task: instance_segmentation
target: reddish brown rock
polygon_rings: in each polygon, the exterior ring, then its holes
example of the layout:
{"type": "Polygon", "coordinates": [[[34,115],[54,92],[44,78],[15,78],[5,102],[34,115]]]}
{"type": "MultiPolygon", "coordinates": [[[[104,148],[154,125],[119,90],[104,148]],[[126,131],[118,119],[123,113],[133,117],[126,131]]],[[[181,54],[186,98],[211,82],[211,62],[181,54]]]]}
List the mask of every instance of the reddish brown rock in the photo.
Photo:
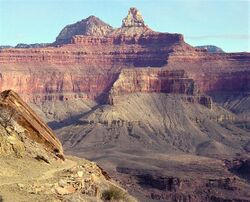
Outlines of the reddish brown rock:
{"type": "Polygon", "coordinates": [[[250,90],[250,53],[226,53],[214,54],[203,52],[196,52],[196,50],[191,52],[174,52],[169,55],[168,60],[168,64],[165,68],[172,69],[184,69],[188,74],[192,78],[196,81],[197,85],[201,92],[207,93],[217,91],[240,92],[249,92],[250,90]]]}
{"type": "Polygon", "coordinates": [[[184,70],[168,70],[160,68],[139,68],[135,69],[123,69],[120,74],[118,78],[113,85],[110,91],[109,96],[109,103],[112,104],[118,100],[120,96],[127,94],[134,93],[150,93],[157,92],[162,93],[185,94],[182,99],[189,102],[194,103],[199,103],[211,109],[212,107],[212,100],[210,97],[202,95],[198,95],[198,91],[195,83],[193,79],[189,78],[184,70]]]}
{"type": "Polygon", "coordinates": [[[104,22],[98,18],[94,16],[89,16],[88,18],[67,26],[63,28],[63,29],[58,35],[54,44],[57,45],[67,43],[69,43],[72,37],[76,35],[86,35],[97,36],[101,36],[105,35],[113,30],[113,28],[109,25],[104,22]]]}
{"type": "Polygon", "coordinates": [[[76,36],[73,40],[75,44],[70,44],[57,48],[21,49],[6,49],[0,51],[0,66],[1,64],[0,90],[12,89],[16,91],[20,94],[27,100],[35,101],[40,100],[66,99],[75,98],[89,98],[99,100],[104,94],[108,93],[113,83],[116,79],[121,69],[126,67],[128,68],[142,66],[161,66],[166,64],[166,60],[169,49],[177,44],[182,43],[182,35],[160,34],[156,34],[151,36],[129,37],[120,35],[112,38],[103,38],[84,36],[76,36]],[[151,44],[155,44],[154,48],[151,44]]]}
{"type": "Polygon", "coordinates": [[[160,68],[140,68],[136,69],[123,69],[120,74],[117,80],[113,85],[111,92],[111,96],[115,96],[120,95],[137,92],[162,92],[167,93],[186,94],[191,95],[195,94],[196,89],[195,88],[195,84],[193,80],[188,78],[184,70],[174,70],[170,71],[168,70],[164,70],[160,68]]]}

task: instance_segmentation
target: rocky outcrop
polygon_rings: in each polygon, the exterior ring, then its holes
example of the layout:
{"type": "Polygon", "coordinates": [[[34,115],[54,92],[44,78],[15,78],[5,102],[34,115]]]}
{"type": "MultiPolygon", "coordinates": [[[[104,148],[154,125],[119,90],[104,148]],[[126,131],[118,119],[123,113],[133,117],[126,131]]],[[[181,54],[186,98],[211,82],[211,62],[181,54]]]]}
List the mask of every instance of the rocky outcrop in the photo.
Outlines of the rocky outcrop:
{"type": "Polygon", "coordinates": [[[159,33],[153,31],[144,24],[141,16],[136,9],[131,9],[124,23],[127,24],[130,18],[130,26],[124,26],[115,30],[111,27],[97,18],[92,16],[86,19],[71,25],[65,27],[58,36],[55,44],[61,44],[61,47],[32,48],[28,49],[8,49],[0,50],[0,63],[1,67],[0,78],[0,90],[12,89],[16,91],[27,101],[35,102],[49,100],[60,100],[89,98],[99,101],[105,97],[116,80],[121,69],[125,67],[127,68],[148,66],[159,67],[167,64],[167,58],[170,51],[176,46],[181,46],[190,50],[191,47],[184,43],[183,36],[179,34],[159,33]]]}
{"type": "Polygon", "coordinates": [[[196,94],[198,95],[188,96],[182,96],[182,100],[192,103],[198,103],[205,106],[210,109],[212,109],[213,101],[211,97],[206,95],[202,95],[196,94]]]}
{"type": "Polygon", "coordinates": [[[112,48],[120,48],[116,46],[119,45],[127,45],[125,46],[131,45],[134,49],[138,48],[138,50],[142,48],[139,46],[148,46],[149,48],[153,48],[152,45],[157,45],[159,49],[160,48],[164,48],[165,46],[165,50],[167,50],[173,46],[176,45],[183,43],[183,36],[180,34],[155,33],[151,32],[150,32],[146,34],[141,34],[145,31],[146,32],[149,30],[139,29],[134,31],[132,27],[132,29],[126,29],[121,29],[116,31],[111,34],[115,34],[112,36],[102,37],[98,37],[78,35],[72,37],[72,44],[81,45],[91,46],[95,45],[100,46],[105,46],[109,45],[112,51],[112,48]],[[134,32],[132,36],[131,37],[130,32],[134,32]],[[121,32],[122,34],[119,33],[121,32]]]}
{"type": "MultiPolygon", "coordinates": [[[[54,101],[56,100],[61,101],[79,99],[97,99],[102,96],[103,93],[109,89],[113,82],[116,78],[117,72],[104,73],[106,72],[95,73],[87,72],[83,69],[81,69],[77,64],[76,66],[66,70],[64,66],[59,70],[55,69],[55,66],[48,66],[52,68],[48,71],[39,69],[37,72],[35,67],[30,68],[30,72],[26,67],[23,71],[21,66],[17,66],[21,68],[11,71],[5,71],[1,72],[0,85],[0,90],[2,91],[10,88],[15,91],[18,92],[25,101],[33,102],[34,103],[46,101],[54,101]]],[[[99,68],[93,68],[92,71],[98,71],[99,68]]],[[[102,71],[101,67],[99,71],[102,71]]]]}
{"type": "Polygon", "coordinates": [[[43,122],[23,100],[13,91],[9,90],[10,91],[5,91],[0,94],[0,126],[1,130],[0,137],[0,155],[8,155],[12,153],[17,155],[21,155],[24,153],[33,155],[36,154],[35,157],[43,160],[45,159],[44,155],[47,156],[53,156],[59,158],[64,159],[62,146],[60,142],[49,127],[43,122]]]}
{"type": "Polygon", "coordinates": [[[159,35],[140,36],[139,38],[120,37],[114,38],[97,38],[80,36],[76,36],[74,44],[59,48],[33,49],[6,49],[0,51],[1,76],[0,77],[0,90],[12,89],[16,91],[27,101],[62,100],[68,99],[83,98],[97,99],[101,98],[103,94],[107,94],[115,81],[122,68],[140,67],[147,66],[165,66],[166,69],[179,70],[185,70],[191,80],[193,79],[202,93],[221,91],[247,92],[250,88],[249,83],[250,77],[250,73],[248,69],[250,54],[225,54],[221,55],[195,52],[169,52],[170,47],[180,46],[182,39],[179,35],[159,35]],[[101,54],[97,52],[101,50],[101,54]]]}
{"type": "Polygon", "coordinates": [[[225,164],[229,170],[230,171],[235,174],[244,179],[249,180],[250,180],[250,175],[249,171],[250,167],[250,158],[242,157],[241,158],[237,158],[229,160],[225,160],[225,164]]]}
{"type": "MultiPolygon", "coordinates": [[[[26,101],[37,102],[39,101],[77,99],[88,98],[100,101],[107,95],[112,85],[116,80],[122,68],[129,68],[145,66],[162,66],[167,63],[166,58],[174,46],[181,46],[187,48],[192,48],[186,44],[185,45],[182,34],[157,33],[145,26],[141,27],[135,24],[128,27],[122,27],[114,30],[93,16],[86,19],[66,27],[57,38],[56,43],[63,44],[59,47],[33,48],[27,49],[6,49],[0,51],[0,90],[12,89],[19,93],[26,101]],[[102,32],[103,29],[107,30],[102,32]]],[[[139,20],[138,12],[133,9],[130,12],[133,18],[139,20]]]]}
{"type": "MultiPolygon", "coordinates": [[[[137,200],[131,196],[122,188],[111,180],[95,163],[87,160],[74,157],[67,157],[64,162],[60,161],[53,161],[53,163],[49,164],[35,160],[26,156],[22,158],[17,158],[12,156],[4,157],[0,156],[1,169],[0,176],[0,199],[4,201],[24,201],[28,202],[39,201],[107,201],[109,194],[115,192],[117,201],[126,202],[136,202],[137,200]]],[[[111,195],[110,197],[115,197],[111,195]]]]}
{"type": "Polygon", "coordinates": [[[132,7],[128,12],[128,15],[123,19],[122,23],[122,27],[141,27],[145,26],[143,18],[141,14],[136,8],[132,7]]]}

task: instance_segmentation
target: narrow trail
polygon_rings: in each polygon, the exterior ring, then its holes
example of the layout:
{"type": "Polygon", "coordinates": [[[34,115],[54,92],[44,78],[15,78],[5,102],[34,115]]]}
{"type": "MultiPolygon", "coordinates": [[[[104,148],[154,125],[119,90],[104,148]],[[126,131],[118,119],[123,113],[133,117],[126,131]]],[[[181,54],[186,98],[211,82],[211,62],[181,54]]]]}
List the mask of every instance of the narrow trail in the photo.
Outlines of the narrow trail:
{"type": "Polygon", "coordinates": [[[53,169],[49,170],[46,172],[41,176],[37,178],[36,179],[36,180],[40,180],[38,181],[48,179],[53,177],[55,173],[60,171],[69,169],[77,165],[77,162],[70,160],[64,160],[66,161],[62,163],[66,165],[63,167],[53,169]]]}
{"type": "Polygon", "coordinates": [[[55,173],[60,171],[69,169],[77,165],[77,162],[70,160],[65,160],[65,162],[63,162],[61,167],[58,168],[58,167],[51,169],[50,169],[46,172],[42,173],[42,175],[40,176],[35,177],[31,178],[25,178],[21,180],[12,179],[14,180],[12,181],[11,181],[3,183],[0,182],[0,187],[2,186],[16,184],[20,183],[22,184],[27,183],[31,181],[40,181],[52,178],[53,177],[55,173]]]}

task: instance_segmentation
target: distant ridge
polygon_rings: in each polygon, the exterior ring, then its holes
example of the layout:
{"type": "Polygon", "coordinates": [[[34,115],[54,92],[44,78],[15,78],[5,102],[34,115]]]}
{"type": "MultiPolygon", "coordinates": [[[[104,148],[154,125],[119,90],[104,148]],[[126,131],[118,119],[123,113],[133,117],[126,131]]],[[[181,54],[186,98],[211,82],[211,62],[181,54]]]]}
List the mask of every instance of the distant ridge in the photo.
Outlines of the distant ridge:
{"type": "Polygon", "coordinates": [[[210,53],[224,53],[224,51],[219,47],[212,45],[204,45],[200,46],[194,46],[197,48],[204,49],[208,51],[210,53]]]}

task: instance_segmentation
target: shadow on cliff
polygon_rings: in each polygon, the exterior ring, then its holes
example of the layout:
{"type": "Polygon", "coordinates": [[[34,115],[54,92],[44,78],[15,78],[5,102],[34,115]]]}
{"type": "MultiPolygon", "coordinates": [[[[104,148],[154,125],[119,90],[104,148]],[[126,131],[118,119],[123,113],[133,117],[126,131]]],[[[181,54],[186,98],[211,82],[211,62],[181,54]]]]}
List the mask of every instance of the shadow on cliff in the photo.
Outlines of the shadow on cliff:
{"type": "Polygon", "coordinates": [[[95,98],[95,101],[100,104],[107,104],[109,101],[109,95],[110,91],[112,88],[115,82],[118,80],[120,73],[116,73],[118,74],[113,74],[111,78],[110,77],[110,82],[105,88],[101,94],[95,98]]]}
{"type": "Polygon", "coordinates": [[[90,110],[81,114],[75,115],[67,118],[61,121],[52,121],[47,123],[47,124],[51,129],[56,130],[67,126],[74,125],[82,124],[86,123],[82,120],[79,120],[82,118],[90,114],[100,107],[100,105],[97,105],[95,106],[90,110]]]}
{"type": "Polygon", "coordinates": [[[95,100],[98,104],[90,110],[82,114],[72,116],[61,121],[54,121],[47,123],[49,127],[55,130],[74,124],[75,125],[80,124],[84,124],[85,122],[81,120],[80,119],[88,115],[93,112],[97,109],[103,104],[107,104],[108,102],[109,97],[109,93],[114,83],[118,78],[120,73],[118,73],[113,75],[113,78],[110,79],[110,82],[99,96],[95,98],[95,100]]]}
{"type": "Polygon", "coordinates": [[[3,199],[1,195],[0,196],[0,202],[3,202],[3,199]]]}

